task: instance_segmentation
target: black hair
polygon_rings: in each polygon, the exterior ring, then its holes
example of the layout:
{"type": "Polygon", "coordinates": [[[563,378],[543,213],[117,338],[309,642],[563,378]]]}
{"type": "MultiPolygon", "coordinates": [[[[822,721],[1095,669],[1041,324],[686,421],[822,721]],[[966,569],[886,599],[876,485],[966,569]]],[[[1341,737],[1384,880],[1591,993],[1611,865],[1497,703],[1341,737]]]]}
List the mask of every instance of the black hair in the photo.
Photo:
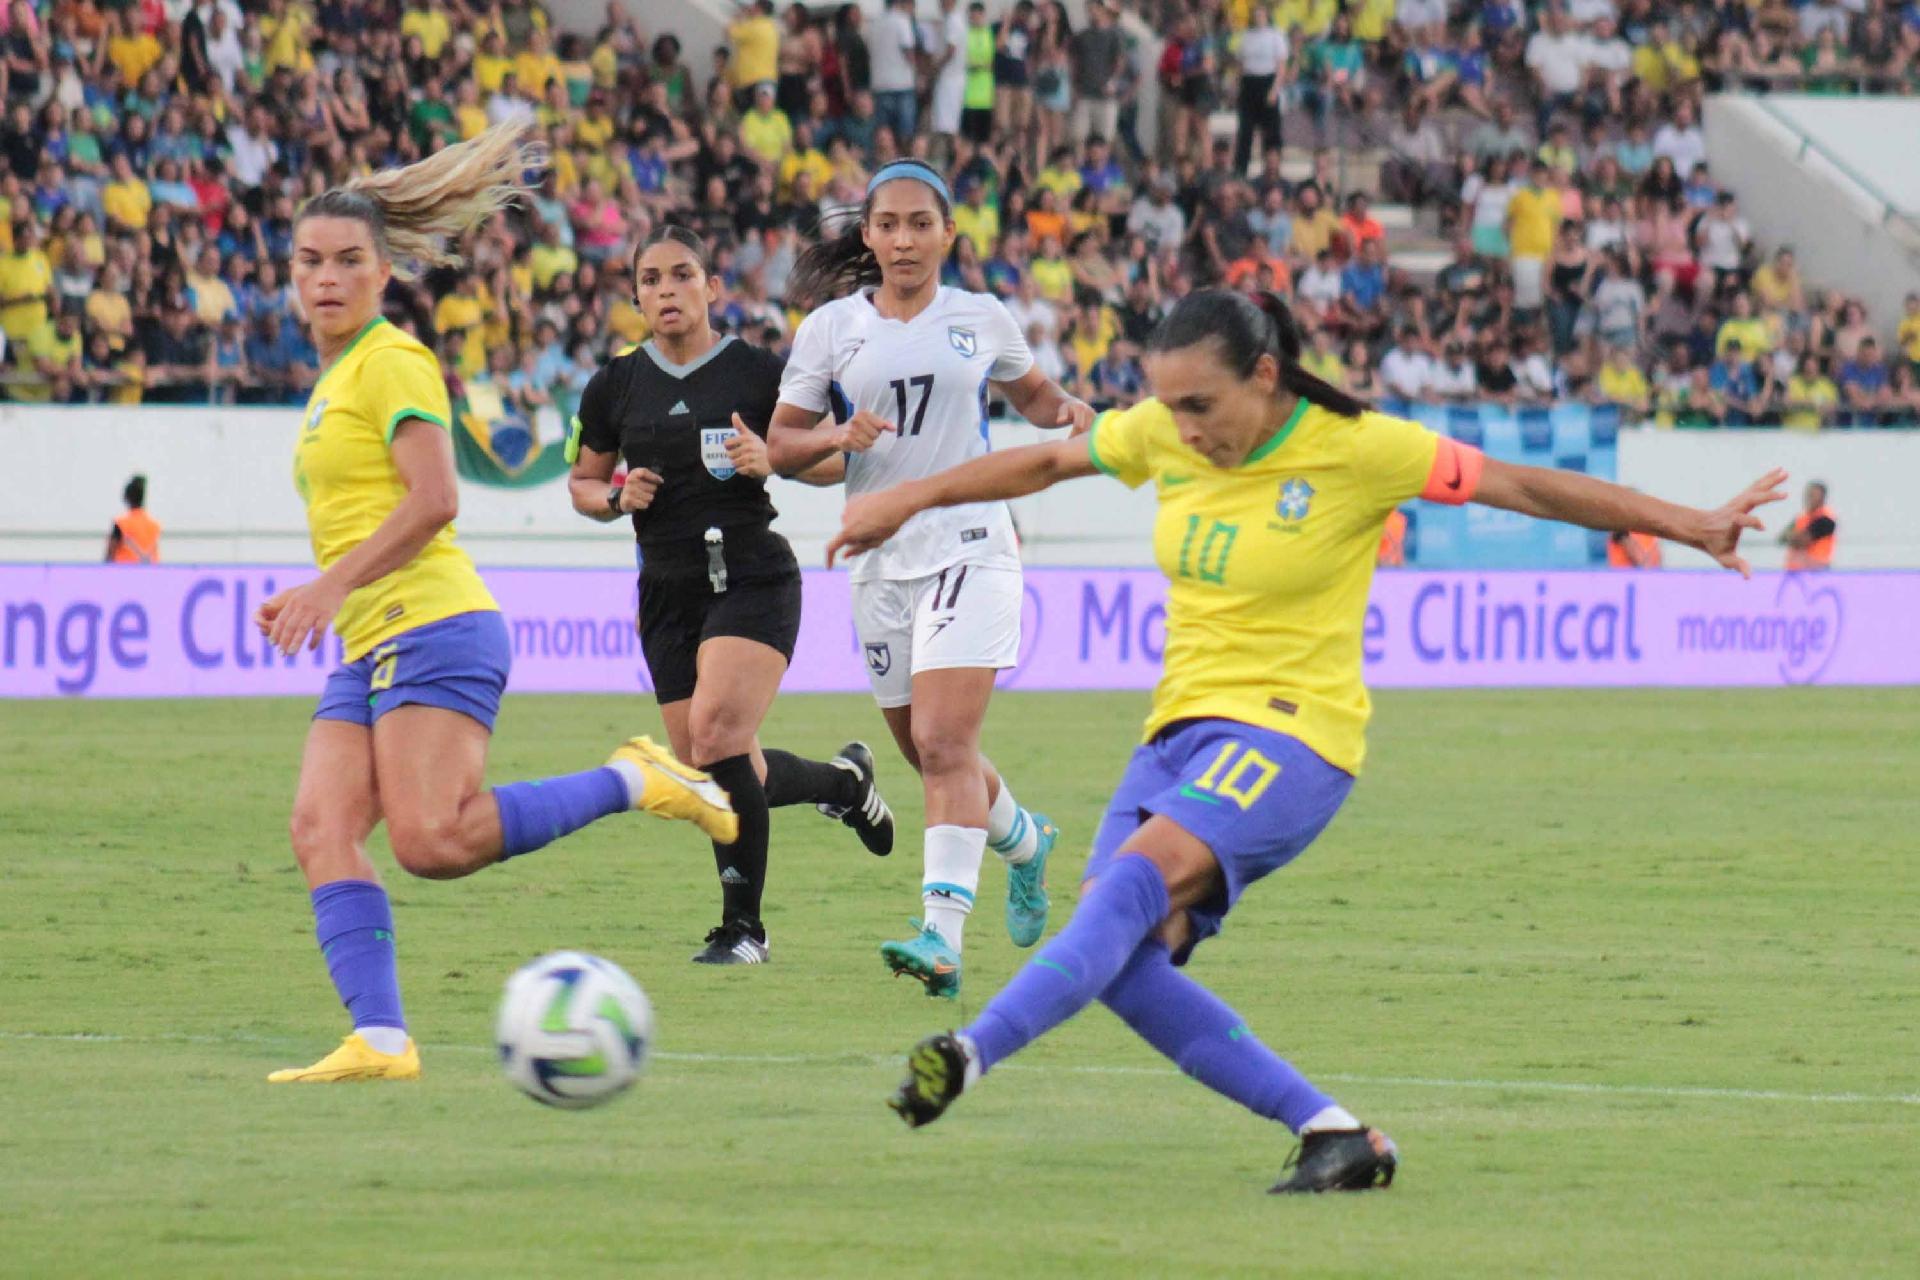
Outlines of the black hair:
{"type": "Polygon", "coordinates": [[[137,509],[143,507],[145,501],[147,481],[145,476],[137,474],[129,479],[123,491],[123,500],[128,507],[137,509]]]}
{"type": "Polygon", "coordinates": [[[653,230],[635,249],[630,268],[637,282],[639,263],[647,249],[662,243],[671,242],[686,248],[695,258],[704,274],[712,274],[712,265],[705,241],[692,229],[677,223],[664,223],[653,230]]]}
{"type": "Polygon", "coordinates": [[[1152,352],[1181,350],[1207,340],[1217,344],[1222,361],[1244,379],[1252,375],[1261,355],[1272,355],[1280,369],[1280,388],[1345,418],[1358,416],[1371,408],[1366,402],[1314,376],[1301,366],[1302,332],[1286,303],[1273,292],[1263,291],[1250,295],[1218,289],[1192,292],[1182,299],[1156,328],[1147,347],[1152,352]]]}
{"type": "MultiPolygon", "coordinates": [[[[787,302],[806,309],[881,283],[882,273],[878,260],[866,244],[862,234],[872,214],[875,191],[870,191],[861,205],[859,218],[834,238],[823,239],[806,249],[796,260],[787,284],[787,302]]],[[[883,168],[910,167],[923,171],[933,181],[926,184],[944,220],[952,218],[951,204],[935,184],[944,182],[932,165],[915,159],[890,160],[883,168]]]]}

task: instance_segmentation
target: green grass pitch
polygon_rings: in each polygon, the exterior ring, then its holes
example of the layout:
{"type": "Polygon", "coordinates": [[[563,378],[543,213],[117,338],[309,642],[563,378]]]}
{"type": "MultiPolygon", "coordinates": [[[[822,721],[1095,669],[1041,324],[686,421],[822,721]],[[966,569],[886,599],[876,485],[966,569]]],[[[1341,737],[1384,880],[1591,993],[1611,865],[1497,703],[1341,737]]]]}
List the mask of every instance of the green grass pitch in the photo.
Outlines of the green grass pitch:
{"type": "MultiPolygon", "coordinates": [[[[960,1009],[884,976],[875,949],[917,910],[919,796],[864,698],[781,700],[764,740],[820,754],[855,732],[876,745],[903,839],[885,862],[809,811],[776,816],[768,968],[714,970],[687,963],[718,911],[711,854],[693,831],[624,817],[466,882],[427,884],[392,873],[405,994],[427,1073],[418,1086],[267,1087],[266,1071],[318,1057],[344,1030],[284,835],[305,702],[0,703],[0,1276],[930,1276],[1910,1276],[1920,1249],[1919,1027],[1920,689],[1753,692],[1391,693],[1379,697],[1369,769],[1347,810],[1310,854],[1256,889],[1190,970],[1237,1005],[1263,1037],[1402,1144],[1402,1176],[1388,1193],[1287,1202],[1264,1196],[1292,1141],[1182,1078],[1098,1007],[1023,1054],[932,1129],[909,1133],[882,1105],[907,1045],[977,1009],[1019,962],[1000,925],[1001,871],[985,869],[960,1009]],[[596,951],[634,972],[658,1010],[657,1058],[634,1092],[595,1112],[554,1114],[511,1092],[493,1062],[490,1022],[503,977],[532,955],[564,946],[596,951]]],[[[1024,801],[1059,820],[1055,928],[1070,910],[1092,827],[1132,743],[1144,697],[1015,694],[995,701],[986,743],[1024,801]]],[[[640,698],[511,698],[495,741],[491,776],[501,780],[583,767],[658,718],[640,698]]]]}

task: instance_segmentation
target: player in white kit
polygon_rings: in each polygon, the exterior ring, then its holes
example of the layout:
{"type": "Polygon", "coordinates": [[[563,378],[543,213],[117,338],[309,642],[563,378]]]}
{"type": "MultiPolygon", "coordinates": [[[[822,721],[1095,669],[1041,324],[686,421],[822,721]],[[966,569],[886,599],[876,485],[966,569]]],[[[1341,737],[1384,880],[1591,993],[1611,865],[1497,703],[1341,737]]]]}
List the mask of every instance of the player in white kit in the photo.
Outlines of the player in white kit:
{"type": "MultiPolygon", "coordinates": [[[[917,161],[894,161],[875,173],[857,226],[807,251],[795,266],[788,294],[811,302],[835,297],[806,316],[795,337],[768,435],[771,463],[782,474],[794,474],[839,452],[847,457],[846,490],[856,496],[936,473],[989,452],[987,417],[989,382],[1028,422],[1088,430],[1094,413],[1037,370],[1018,324],[995,297],[940,286],[938,274],[955,237],[949,191],[937,171],[917,161]]],[[[929,995],[958,997],[963,926],[974,899],[985,848],[990,845],[1009,865],[1007,926],[1016,945],[1031,946],[1044,932],[1047,909],[1043,868],[1058,833],[1047,819],[1022,810],[978,744],[996,673],[1017,662],[1024,591],[1012,519],[1003,502],[922,512],[852,567],[855,618],[875,697],[901,750],[922,776],[926,800],[923,921],[915,938],[881,946],[888,967],[925,982],[929,995]]]]}

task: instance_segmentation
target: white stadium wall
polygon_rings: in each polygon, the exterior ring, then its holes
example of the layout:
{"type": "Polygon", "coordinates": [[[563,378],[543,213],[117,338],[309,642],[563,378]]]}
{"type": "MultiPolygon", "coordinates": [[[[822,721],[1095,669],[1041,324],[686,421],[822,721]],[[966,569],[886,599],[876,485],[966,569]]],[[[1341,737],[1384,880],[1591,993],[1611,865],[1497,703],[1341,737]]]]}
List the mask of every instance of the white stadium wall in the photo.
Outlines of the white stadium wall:
{"type": "MultiPolygon", "coordinates": [[[[148,475],[151,512],[165,525],[164,559],[176,563],[299,565],[310,557],[302,508],[291,487],[290,462],[298,413],[285,409],[93,408],[53,409],[0,405],[0,562],[84,563],[99,560],[127,476],[148,475]]],[[[1827,481],[1842,528],[1839,561],[1843,568],[1920,568],[1920,517],[1915,514],[1915,479],[1920,476],[1920,432],[1640,431],[1622,433],[1618,462],[1621,481],[1662,496],[1697,504],[1717,504],[1775,464],[1789,469],[1795,489],[1810,477],[1827,481]]],[[[631,567],[633,546],[624,531],[573,514],[558,482],[522,491],[463,484],[459,530],[464,543],[483,566],[631,567]]],[[[1015,503],[1028,562],[1042,565],[1116,566],[1148,563],[1153,495],[1090,479],[1015,503]]],[[[840,492],[778,481],[774,502],[804,564],[818,564],[842,503],[840,492]]],[[[994,436],[1001,448],[1037,437],[1031,427],[1000,426],[994,436]]],[[[1769,538],[1752,546],[1758,567],[1778,567],[1781,555],[1769,538]]],[[[1705,562],[1677,548],[1668,561],[1677,567],[1705,562]]]]}

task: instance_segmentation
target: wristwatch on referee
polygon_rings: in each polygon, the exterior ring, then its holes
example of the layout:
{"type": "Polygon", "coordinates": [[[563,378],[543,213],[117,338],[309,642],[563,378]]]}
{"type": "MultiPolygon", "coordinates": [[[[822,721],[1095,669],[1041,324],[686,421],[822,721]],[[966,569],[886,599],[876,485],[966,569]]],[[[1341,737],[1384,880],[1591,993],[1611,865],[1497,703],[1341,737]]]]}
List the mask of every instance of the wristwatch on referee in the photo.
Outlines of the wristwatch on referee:
{"type": "Polygon", "coordinates": [[[616,518],[623,514],[620,503],[624,487],[620,485],[615,485],[610,488],[607,499],[607,506],[611,515],[616,518]]]}

